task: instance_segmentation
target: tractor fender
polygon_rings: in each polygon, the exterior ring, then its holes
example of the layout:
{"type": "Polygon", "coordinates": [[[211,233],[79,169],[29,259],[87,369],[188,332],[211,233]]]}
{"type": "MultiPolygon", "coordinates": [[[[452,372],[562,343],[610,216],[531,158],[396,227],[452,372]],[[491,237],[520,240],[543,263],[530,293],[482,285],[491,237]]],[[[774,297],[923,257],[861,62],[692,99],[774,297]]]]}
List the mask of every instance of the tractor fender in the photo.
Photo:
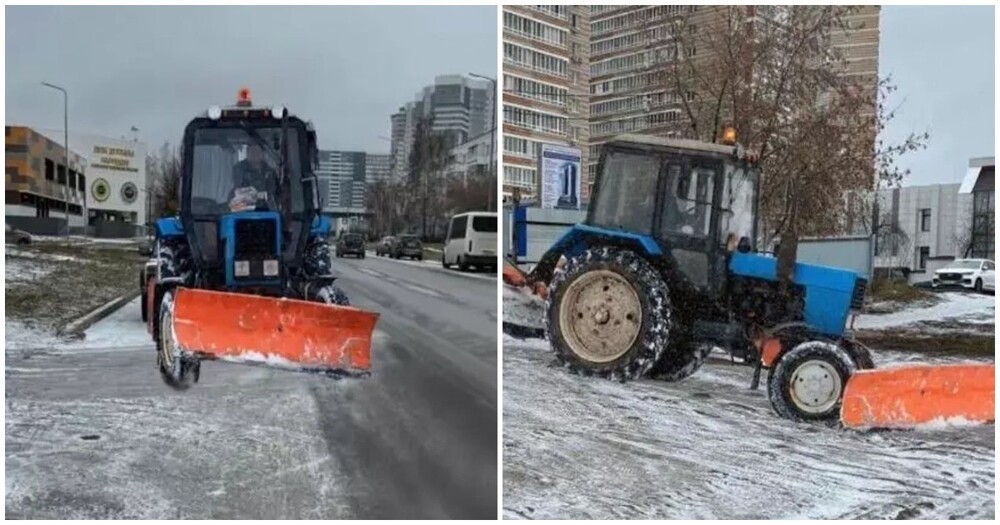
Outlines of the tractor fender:
{"type": "Polygon", "coordinates": [[[592,226],[583,224],[576,224],[558,239],[540,259],[527,278],[528,282],[550,282],[557,268],[561,257],[569,258],[578,255],[588,249],[604,246],[612,246],[630,250],[642,257],[649,259],[662,256],[662,251],[652,237],[625,231],[592,226]]]}

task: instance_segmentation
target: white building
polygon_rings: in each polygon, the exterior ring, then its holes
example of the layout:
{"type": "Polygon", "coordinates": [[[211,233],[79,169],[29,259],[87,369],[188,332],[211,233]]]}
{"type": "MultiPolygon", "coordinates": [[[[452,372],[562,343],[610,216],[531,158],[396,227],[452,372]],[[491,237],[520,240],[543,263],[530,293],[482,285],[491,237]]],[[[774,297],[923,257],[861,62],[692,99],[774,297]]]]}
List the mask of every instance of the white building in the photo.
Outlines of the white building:
{"type": "Polygon", "coordinates": [[[114,139],[95,134],[71,133],[70,140],[71,149],[80,152],[87,160],[87,182],[86,195],[88,223],[92,227],[105,222],[127,223],[137,226],[146,225],[148,212],[146,164],[146,145],[138,140],[114,139]]]}
{"type": "Polygon", "coordinates": [[[474,137],[470,140],[451,149],[449,155],[449,162],[446,172],[449,178],[454,177],[461,177],[465,178],[488,174],[495,162],[496,152],[491,150],[491,143],[492,133],[487,132],[474,137]]]}
{"type": "Polygon", "coordinates": [[[876,267],[906,269],[910,272],[910,282],[929,281],[934,272],[955,259],[972,256],[973,226],[974,184],[983,189],[989,183],[987,198],[979,198],[989,204],[989,219],[982,224],[989,223],[988,237],[992,238],[992,199],[993,163],[990,159],[971,159],[965,183],[915,186],[882,190],[879,194],[879,232],[876,253],[876,267]]]}

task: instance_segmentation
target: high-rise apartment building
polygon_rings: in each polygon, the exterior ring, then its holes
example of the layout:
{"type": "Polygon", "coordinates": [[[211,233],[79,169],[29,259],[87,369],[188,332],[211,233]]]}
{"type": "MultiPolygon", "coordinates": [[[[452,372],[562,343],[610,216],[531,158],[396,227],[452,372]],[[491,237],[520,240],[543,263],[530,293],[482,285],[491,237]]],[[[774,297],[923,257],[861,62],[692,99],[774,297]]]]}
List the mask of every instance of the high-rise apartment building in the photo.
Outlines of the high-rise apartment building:
{"type": "MultiPolygon", "coordinates": [[[[583,166],[585,181],[587,176],[587,145],[589,141],[589,77],[590,7],[558,5],[504,5],[503,10],[503,77],[502,81],[503,105],[503,192],[508,195],[518,188],[524,196],[534,195],[538,190],[537,154],[541,144],[546,143],[581,148],[583,156],[583,166]]],[[[584,187],[584,200],[589,195],[584,187]]]]}
{"type": "MultiPolygon", "coordinates": [[[[708,31],[724,22],[729,6],[625,5],[590,5],[590,138],[589,149],[591,168],[597,163],[601,146],[611,138],[621,133],[637,133],[667,135],[676,130],[684,119],[681,96],[692,97],[692,93],[678,93],[670,87],[670,78],[664,78],[665,63],[680,58],[689,58],[696,64],[710,61],[711,50],[697,44],[708,31]],[[684,37],[685,45],[682,50],[673,43],[679,30],[684,37]]],[[[879,28],[879,6],[862,6],[844,18],[848,28],[843,31],[830,31],[830,44],[841,52],[847,60],[846,74],[862,76],[875,90],[877,84],[879,28]]],[[[780,21],[782,6],[747,7],[747,16],[780,21]]]]}
{"type": "Polygon", "coordinates": [[[373,184],[380,181],[389,180],[391,176],[391,172],[393,163],[393,159],[392,155],[380,154],[375,154],[367,153],[365,161],[365,176],[366,184],[373,184]]]}
{"type": "Polygon", "coordinates": [[[366,153],[362,152],[334,151],[320,150],[319,155],[319,168],[316,173],[319,180],[321,206],[324,213],[334,216],[363,215],[366,211],[366,153]]]}
{"type": "Polygon", "coordinates": [[[421,90],[412,101],[401,106],[398,111],[390,116],[391,126],[391,148],[393,177],[398,180],[407,177],[409,170],[409,158],[419,120],[426,119],[432,123],[431,130],[445,136],[449,149],[491,130],[494,96],[490,82],[461,75],[443,75],[435,78],[435,82],[421,90]]]}

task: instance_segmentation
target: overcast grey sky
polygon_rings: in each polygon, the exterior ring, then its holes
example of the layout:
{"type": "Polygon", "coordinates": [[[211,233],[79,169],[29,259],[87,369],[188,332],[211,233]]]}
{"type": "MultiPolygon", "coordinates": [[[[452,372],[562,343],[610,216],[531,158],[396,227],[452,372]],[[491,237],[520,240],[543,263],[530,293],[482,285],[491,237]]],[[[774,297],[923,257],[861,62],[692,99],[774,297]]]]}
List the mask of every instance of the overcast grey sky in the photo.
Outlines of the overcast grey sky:
{"type": "Polygon", "coordinates": [[[70,129],[116,137],[127,135],[133,125],[139,128],[140,139],[154,148],[166,141],[178,143],[187,121],[212,104],[232,104],[241,85],[250,87],[255,104],[284,103],[292,112],[315,123],[321,148],[388,152],[390,143],[377,137],[389,135],[389,115],[439,75],[474,72],[494,77],[497,69],[497,10],[495,6],[373,7],[6,7],[6,122],[57,130],[46,135],[61,141],[62,95],[38,84],[44,80],[67,88],[70,94],[70,129]]]}
{"type": "MultiPolygon", "coordinates": [[[[64,85],[71,90],[71,128],[113,136],[127,134],[132,124],[140,128],[140,137],[153,147],[167,140],[177,142],[187,120],[209,105],[232,101],[239,86],[248,85],[258,103],[284,103],[293,111],[316,122],[322,148],[387,151],[388,115],[439,74],[496,71],[496,8],[486,7],[222,7],[218,8],[164,7],[7,7],[6,12],[6,122],[62,130],[60,95],[37,84],[42,80],[64,85]]],[[[912,170],[910,185],[960,181],[969,156],[994,156],[994,7],[885,6],[881,12],[880,70],[883,75],[891,74],[899,88],[892,102],[902,104],[888,131],[889,138],[926,130],[931,133],[928,150],[906,155],[901,163],[912,170]]]]}
{"type": "Polygon", "coordinates": [[[891,100],[899,107],[896,119],[890,123],[887,138],[902,138],[910,131],[929,131],[931,135],[927,149],[904,156],[899,163],[912,171],[906,185],[959,182],[964,174],[970,157],[994,156],[995,152],[995,22],[993,6],[926,7],[922,6],[884,6],[881,13],[880,74],[891,75],[899,89],[891,100]]]}

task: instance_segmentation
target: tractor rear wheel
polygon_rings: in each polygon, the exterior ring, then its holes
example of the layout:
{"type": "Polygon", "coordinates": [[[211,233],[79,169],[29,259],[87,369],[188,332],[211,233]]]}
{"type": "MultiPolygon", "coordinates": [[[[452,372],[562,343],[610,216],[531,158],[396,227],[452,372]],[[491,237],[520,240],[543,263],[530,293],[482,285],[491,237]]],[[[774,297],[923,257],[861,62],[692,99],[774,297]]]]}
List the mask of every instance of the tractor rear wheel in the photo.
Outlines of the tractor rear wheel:
{"type": "Polygon", "coordinates": [[[559,361],[573,372],[624,381],[639,378],[648,373],[668,346],[671,326],[671,307],[667,285],[656,270],[644,259],[630,250],[613,247],[603,247],[589,250],[569,259],[563,271],[556,274],[549,286],[547,317],[551,344],[559,361]]]}
{"type": "Polygon", "coordinates": [[[833,343],[825,341],[808,341],[797,346],[782,355],[770,371],[768,377],[768,396],[775,413],[784,418],[797,421],[814,421],[833,420],[838,418],[844,391],[849,378],[857,369],[854,361],[848,351],[833,343]]]}
{"type": "Polygon", "coordinates": [[[694,374],[704,363],[713,348],[709,345],[701,344],[686,339],[671,344],[669,350],[663,354],[650,373],[652,378],[670,382],[682,380],[694,374]]]}

